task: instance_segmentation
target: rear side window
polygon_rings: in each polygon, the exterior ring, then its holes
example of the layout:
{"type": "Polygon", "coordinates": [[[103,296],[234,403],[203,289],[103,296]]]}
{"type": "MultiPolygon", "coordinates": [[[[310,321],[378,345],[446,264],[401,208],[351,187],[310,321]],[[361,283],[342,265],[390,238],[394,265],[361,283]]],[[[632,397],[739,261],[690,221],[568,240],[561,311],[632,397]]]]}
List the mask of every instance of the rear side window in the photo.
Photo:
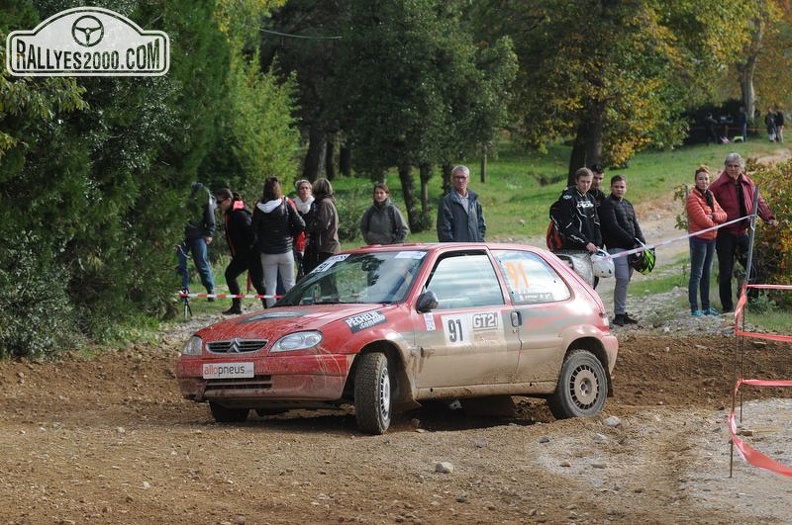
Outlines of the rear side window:
{"type": "Polygon", "coordinates": [[[479,254],[463,254],[446,257],[438,261],[427,284],[426,290],[435,292],[438,298],[438,309],[446,309],[501,305],[505,303],[499,282],[492,264],[485,253],[479,254]]]}
{"type": "Polygon", "coordinates": [[[492,252],[500,265],[506,280],[510,295],[514,304],[531,304],[556,302],[568,299],[571,293],[566,283],[548,263],[538,255],[529,251],[507,250],[500,250],[492,252]]]}

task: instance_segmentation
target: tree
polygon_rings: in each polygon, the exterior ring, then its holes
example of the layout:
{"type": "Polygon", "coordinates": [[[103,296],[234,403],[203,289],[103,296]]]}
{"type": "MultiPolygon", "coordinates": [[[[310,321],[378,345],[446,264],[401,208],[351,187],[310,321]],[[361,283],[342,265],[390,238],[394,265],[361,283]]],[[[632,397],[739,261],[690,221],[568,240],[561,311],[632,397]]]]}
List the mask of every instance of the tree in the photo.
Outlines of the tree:
{"type": "Polygon", "coordinates": [[[272,68],[286,78],[291,77],[298,79],[297,90],[299,125],[308,145],[302,168],[302,177],[313,182],[326,171],[329,179],[334,174],[333,157],[339,126],[330,106],[343,95],[333,90],[334,79],[338,73],[339,51],[338,43],[346,15],[347,2],[337,0],[317,2],[313,0],[292,0],[279,9],[274,10],[272,17],[264,21],[260,37],[262,53],[261,58],[262,68],[272,68]]]}
{"type": "Polygon", "coordinates": [[[547,141],[573,137],[573,147],[569,168],[570,181],[579,166],[603,160],[610,164],[624,164],[633,152],[650,144],[661,147],[681,142],[686,126],[678,117],[680,111],[705,92],[723,60],[734,55],[742,41],[743,25],[734,26],[735,19],[748,13],[751,3],[747,1],[721,2],[712,0],[663,2],[644,0],[613,1],[609,0],[540,0],[528,3],[517,0],[501,0],[480,6],[476,18],[482,31],[488,34],[507,34],[512,37],[521,64],[513,106],[513,131],[529,145],[542,150],[547,141]]]}
{"type": "MultiPolygon", "coordinates": [[[[787,51],[792,44],[792,10],[788,0],[764,0],[756,2],[756,10],[749,20],[749,38],[744,45],[738,61],[733,65],[739,82],[740,98],[747,112],[749,120],[753,121],[757,110],[757,90],[761,95],[761,103],[768,107],[786,107],[792,95],[792,79],[789,72],[792,67],[792,60],[787,51]]],[[[728,74],[734,76],[731,67],[728,74]]]]}
{"type": "Polygon", "coordinates": [[[340,122],[354,151],[353,162],[357,171],[379,181],[390,167],[398,168],[411,229],[420,232],[430,224],[427,185],[432,174],[431,166],[451,163],[476,152],[491,141],[505,120],[504,101],[517,64],[507,38],[491,46],[474,47],[470,32],[463,25],[461,2],[444,2],[437,0],[395,0],[373,3],[363,0],[350,0],[349,28],[340,44],[342,61],[336,92],[345,94],[342,105],[337,106],[340,122]],[[415,197],[411,169],[418,166],[421,174],[420,211],[415,197]]]}

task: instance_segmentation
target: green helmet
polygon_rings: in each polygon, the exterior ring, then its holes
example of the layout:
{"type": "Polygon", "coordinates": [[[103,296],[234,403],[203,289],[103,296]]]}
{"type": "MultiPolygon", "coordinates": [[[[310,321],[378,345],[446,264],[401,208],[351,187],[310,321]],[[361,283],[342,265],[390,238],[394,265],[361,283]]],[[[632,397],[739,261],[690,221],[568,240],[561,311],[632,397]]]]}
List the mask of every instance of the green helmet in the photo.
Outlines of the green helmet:
{"type": "MultiPolygon", "coordinates": [[[[629,255],[628,260],[629,263],[632,268],[645,275],[651,273],[655,265],[656,260],[654,248],[650,248],[629,255]]],[[[644,247],[643,243],[638,242],[644,247]]]]}

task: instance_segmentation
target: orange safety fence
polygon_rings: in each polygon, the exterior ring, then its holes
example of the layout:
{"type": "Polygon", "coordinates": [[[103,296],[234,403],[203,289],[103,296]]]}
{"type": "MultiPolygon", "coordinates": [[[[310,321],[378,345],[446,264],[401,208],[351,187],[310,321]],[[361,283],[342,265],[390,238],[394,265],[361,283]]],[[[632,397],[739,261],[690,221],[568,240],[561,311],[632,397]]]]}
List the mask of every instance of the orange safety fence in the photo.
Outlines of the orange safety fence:
{"type": "MultiPolygon", "coordinates": [[[[740,385],[748,385],[762,387],[792,387],[792,379],[775,380],[745,379],[741,377],[736,380],[734,387],[732,408],[728,420],[732,443],[744,460],[753,466],[785,476],[792,477],[792,467],[783,464],[767,456],[739,438],[735,410],[735,401],[738,397],[740,385]]],[[[745,306],[747,302],[747,288],[782,290],[788,291],[792,290],[792,286],[778,285],[752,285],[748,284],[743,286],[741,294],[735,312],[735,336],[758,338],[792,343],[792,336],[788,336],[744,331],[739,328],[745,312],[745,306]]]]}

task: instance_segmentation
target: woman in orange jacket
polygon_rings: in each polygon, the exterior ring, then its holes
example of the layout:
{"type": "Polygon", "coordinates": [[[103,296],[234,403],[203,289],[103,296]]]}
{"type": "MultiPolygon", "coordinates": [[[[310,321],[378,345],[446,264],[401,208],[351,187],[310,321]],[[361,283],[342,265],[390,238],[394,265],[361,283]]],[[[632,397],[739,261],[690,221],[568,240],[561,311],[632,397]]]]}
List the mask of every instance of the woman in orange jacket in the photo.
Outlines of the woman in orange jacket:
{"type": "MultiPolygon", "coordinates": [[[[704,315],[719,315],[718,311],[710,306],[709,292],[711,269],[715,251],[715,240],[718,232],[714,229],[689,238],[691,265],[688,292],[692,316],[697,317],[704,315]],[[701,299],[701,308],[699,310],[697,296],[700,292],[701,299]]],[[[686,203],[686,208],[688,219],[688,230],[691,234],[711,228],[726,221],[728,217],[709,189],[710,179],[710,174],[708,166],[702,165],[696,170],[694,175],[695,187],[688,196],[686,203]]]]}

